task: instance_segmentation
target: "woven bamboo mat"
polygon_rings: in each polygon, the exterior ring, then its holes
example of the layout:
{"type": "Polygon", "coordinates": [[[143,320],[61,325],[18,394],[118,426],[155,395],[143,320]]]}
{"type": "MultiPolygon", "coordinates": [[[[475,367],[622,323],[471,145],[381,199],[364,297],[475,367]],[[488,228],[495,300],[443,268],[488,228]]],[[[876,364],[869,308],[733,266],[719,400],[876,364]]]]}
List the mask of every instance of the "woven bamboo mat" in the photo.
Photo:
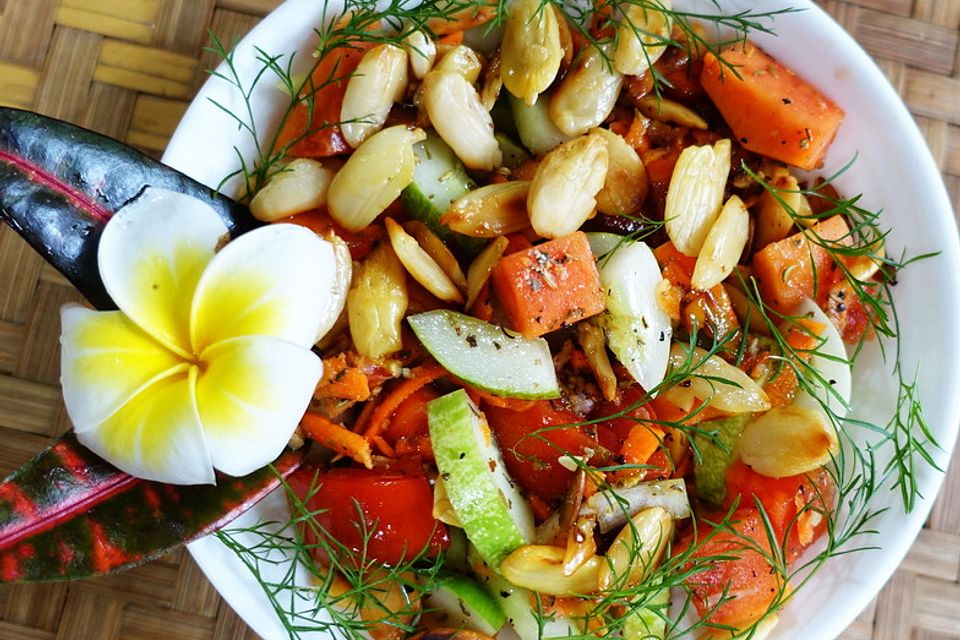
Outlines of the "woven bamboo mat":
{"type": "MultiPolygon", "coordinates": [[[[103,132],[159,156],[205,73],[217,61],[203,50],[210,29],[226,42],[247,31],[281,0],[0,0],[0,104],[28,108],[103,132]]],[[[186,553],[180,551],[120,576],[70,584],[0,586],[0,640],[212,640],[256,638],[212,588],[186,553]]],[[[59,306],[79,296],[5,225],[0,230],[0,474],[16,468],[68,427],[57,387],[58,365],[59,306]]],[[[960,203],[960,0],[828,0],[822,4],[876,59],[915,116],[944,175],[956,211],[960,203]]],[[[894,578],[842,637],[848,640],[960,640],[960,465],[955,462],[926,527],[894,578]]]]}

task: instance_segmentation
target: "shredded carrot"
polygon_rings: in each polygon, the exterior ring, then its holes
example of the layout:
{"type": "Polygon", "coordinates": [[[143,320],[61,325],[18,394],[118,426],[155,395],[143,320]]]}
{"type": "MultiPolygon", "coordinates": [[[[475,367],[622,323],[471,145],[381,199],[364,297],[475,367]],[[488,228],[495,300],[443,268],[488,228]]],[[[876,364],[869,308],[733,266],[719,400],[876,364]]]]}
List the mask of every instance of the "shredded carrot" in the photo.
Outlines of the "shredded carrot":
{"type": "Polygon", "coordinates": [[[349,430],[344,427],[329,420],[321,414],[307,412],[301,421],[301,426],[306,435],[317,442],[342,455],[349,457],[368,468],[372,468],[372,456],[369,442],[362,436],[349,430]]]}
{"type": "Polygon", "coordinates": [[[442,45],[453,46],[462,45],[464,37],[464,32],[462,30],[453,32],[441,37],[437,42],[442,45]]]}
{"type": "Polygon", "coordinates": [[[497,15],[497,3],[479,3],[469,6],[448,16],[428,19],[425,25],[428,30],[441,37],[457,32],[462,32],[468,29],[485,24],[497,15]]]}
{"type": "Polygon", "coordinates": [[[367,422],[363,423],[358,420],[356,428],[358,432],[362,432],[368,440],[380,434],[385,429],[390,417],[403,401],[416,391],[446,374],[446,370],[438,364],[426,364],[411,370],[411,377],[399,383],[376,405],[367,422]]]}
{"type": "Polygon", "coordinates": [[[370,398],[371,393],[367,377],[358,367],[351,367],[346,363],[346,354],[342,353],[335,357],[323,359],[324,375],[314,395],[316,399],[334,398],[358,401],[364,401],[370,398]]]}
{"type": "Polygon", "coordinates": [[[397,451],[381,436],[377,435],[370,438],[370,443],[374,446],[385,456],[389,458],[397,458],[397,451]]]}
{"type": "Polygon", "coordinates": [[[536,401],[516,398],[510,398],[497,396],[485,391],[464,384],[464,387],[470,397],[476,404],[485,403],[499,408],[503,408],[518,411],[523,411],[529,409],[534,405],[536,401]]]}
{"type": "Polygon", "coordinates": [[[663,440],[664,432],[660,427],[648,424],[638,423],[633,426],[623,444],[621,452],[627,464],[645,464],[659,448],[663,440]]]}

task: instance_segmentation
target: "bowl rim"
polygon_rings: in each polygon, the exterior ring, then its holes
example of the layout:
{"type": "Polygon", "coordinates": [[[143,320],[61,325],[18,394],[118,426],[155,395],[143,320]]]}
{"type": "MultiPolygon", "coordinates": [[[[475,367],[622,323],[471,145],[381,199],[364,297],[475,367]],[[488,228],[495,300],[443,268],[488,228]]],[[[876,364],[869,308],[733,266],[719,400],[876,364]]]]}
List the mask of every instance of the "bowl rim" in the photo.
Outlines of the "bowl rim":
{"type": "MultiPolygon", "coordinates": [[[[933,221],[943,241],[941,266],[954,284],[947,291],[954,309],[960,309],[957,293],[960,288],[960,243],[957,232],[955,216],[940,173],[915,121],[876,63],[851,36],[822,9],[808,0],[791,0],[785,4],[801,7],[807,13],[806,19],[816,22],[823,38],[841,48],[846,66],[860,74],[859,83],[871,90],[871,95],[892,119],[892,126],[900,140],[912,150],[911,161],[917,163],[912,171],[924,185],[937,213],[933,221]]],[[[912,512],[903,515],[904,525],[897,536],[884,540],[884,552],[873,568],[868,587],[857,589],[840,614],[834,615],[825,627],[817,630],[817,637],[829,638],[838,636],[872,600],[900,564],[915,540],[932,507],[946,476],[945,472],[925,475],[924,495],[912,512]]],[[[202,87],[192,102],[172,137],[163,158],[165,162],[207,183],[218,178],[205,170],[197,153],[196,126],[209,116],[210,106],[206,100],[221,89],[222,81],[212,77],[202,87]]],[[[270,625],[260,620],[248,620],[250,602],[233,588],[222,574],[220,561],[207,561],[212,553],[208,538],[187,546],[200,567],[229,604],[261,635],[272,638],[270,625]]],[[[247,34],[236,46],[236,51],[248,51],[255,43],[270,39],[270,35],[280,24],[300,22],[318,4],[313,0],[287,0],[247,34]]],[[[938,431],[942,436],[941,449],[932,452],[939,466],[946,471],[960,426],[960,394],[943,399],[943,420],[938,431]]],[[[960,340],[955,340],[944,355],[960,363],[960,340]]],[[[753,38],[762,45],[771,39],[763,34],[753,38]]],[[[746,0],[734,0],[733,5],[744,4],[746,0]]]]}

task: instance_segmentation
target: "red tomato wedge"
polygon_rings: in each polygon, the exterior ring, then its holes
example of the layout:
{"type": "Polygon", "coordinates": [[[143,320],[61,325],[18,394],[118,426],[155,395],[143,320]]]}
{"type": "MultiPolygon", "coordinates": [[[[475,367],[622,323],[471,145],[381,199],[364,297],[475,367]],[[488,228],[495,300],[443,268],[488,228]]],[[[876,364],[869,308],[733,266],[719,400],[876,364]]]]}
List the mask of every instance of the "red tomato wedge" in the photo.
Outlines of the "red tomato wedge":
{"type": "MultiPolygon", "coordinates": [[[[333,539],[359,555],[365,550],[366,558],[390,564],[397,564],[413,558],[425,549],[428,556],[435,556],[450,544],[446,526],[433,518],[433,489],[418,464],[399,464],[372,469],[343,467],[323,471],[309,466],[301,468],[288,479],[291,488],[302,499],[307,498],[306,508],[311,512],[320,511],[315,517],[317,525],[328,532],[333,539]]],[[[308,543],[316,543],[316,537],[308,526],[304,534],[308,543]]],[[[325,560],[323,552],[318,549],[314,557],[321,562],[325,560]]]]}
{"type": "Polygon", "coordinates": [[[527,492],[552,503],[564,496],[574,476],[573,472],[561,465],[558,460],[561,455],[583,455],[586,450],[596,448],[597,442],[577,427],[550,428],[581,422],[582,418],[572,411],[556,407],[549,401],[536,401],[529,408],[519,411],[498,407],[485,403],[484,412],[491,428],[496,436],[508,470],[512,478],[527,492]]]}
{"type": "MultiPolygon", "coordinates": [[[[700,616],[717,625],[727,625],[737,628],[745,628],[760,618],[768,611],[782,587],[782,579],[767,560],[771,550],[760,512],[755,508],[740,508],[732,514],[729,527],[712,531],[700,531],[701,542],[692,557],[702,558],[705,568],[692,574],[685,580],[692,593],[693,602],[700,616]]],[[[688,539],[679,546],[678,553],[689,547],[688,539]]]]}
{"type": "Polygon", "coordinates": [[[727,470],[727,506],[739,496],[739,507],[755,507],[755,500],[759,500],[779,541],[786,541],[786,561],[791,562],[801,555],[804,550],[825,532],[827,518],[821,515],[833,506],[835,487],[828,473],[822,468],[809,474],[785,477],[777,479],[764,476],[738,461],[727,470]]]}
{"type": "MultiPolygon", "coordinates": [[[[336,123],[341,122],[341,108],[348,81],[366,50],[372,47],[372,43],[358,41],[332,51],[318,63],[312,74],[313,94],[312,100],[302,100],[291,110],[278,135],[276,149],[291,144],[287,152],[288,156],[313,158],[345,154],[352,151],[336,123]]],[[[308,83],[305,91],[312,90],[308,83]]]]}

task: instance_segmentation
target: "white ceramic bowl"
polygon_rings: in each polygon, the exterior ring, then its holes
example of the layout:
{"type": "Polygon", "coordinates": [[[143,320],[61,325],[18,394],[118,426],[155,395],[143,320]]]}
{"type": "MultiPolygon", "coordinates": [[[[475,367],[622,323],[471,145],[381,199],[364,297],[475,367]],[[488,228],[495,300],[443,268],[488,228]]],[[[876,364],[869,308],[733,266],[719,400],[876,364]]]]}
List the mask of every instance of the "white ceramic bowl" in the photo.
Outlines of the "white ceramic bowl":
{"type": "MultiPolygon", "coordinates": [[[[946,468],[960,422],[960,396],[955,389],[960,369],[960,337],[953,322],[960,312],[960,258],[955,221],[937,169],[910,115],[873,62],[836,23],[818,8],[803,0],[784,0],[804,11],[777,18],[776,37],[757,33],[752,39],[841,104],[847,115],[822,172],[829,175],[856,156],[855,165],[836,182],[845,195],[863,193],[863,206],[883,210],[883,226],[893,229],[888,243],[895,254],[904,247],[912,255],[940,251],[937,257],[911,266],[900,274],[895,292],[902,337],[901,365],[908,376],[919,370],[919,392],[928,424],[943,448],[933,452],[940,467],[946,468]]],[[[917,472],[917,481],[924,498],[910,514],[903,513],[897,492],[884,490],[876,494],[873,508],[891,507],[873,523],[879,534],[855,540],[857,546],[873,546],[879,549],[835,558],[791,601],[771,638],[829,639],[841,633],[885,583],[915,539],[942,481],[942,473],[923,465],[917,472]]],[[[163,161],[213,187],[238,165],[232,148],[236,145],[248,159],[252,151],[251,141],[210,100],[214,99],[237,113],[244,107],[238,93],[221,80],[211,79],[200,91],[171,140],[163,161]]],[[[190,551],[216,587],[254,630],[269,640],[287,637],[251,574],[215,538],[209,538],[190,544],[190,551]]],[[[315,0],[288,0],[250,33],[239,45],[235,59],[241,76],[249,78],[257,67],[253,46],[274,54],[298,51],[303,60],[324,4],[315,0]]],[[[884,364],[874,346],[859,359],[854,375],[854,415],[883,423],[892,411],[896,388],[889,363],[884,364]]],[[[260,130],[268,130],[282,100],[274,82],[263,82],[254,96],[260,130]]],[[[274,496],[244,515],[239,523],[253,524],[259,519],[284,519],[286,510],[282,497],[274,496]]],[[[754,1],[724,2],[732,9],[756,9],[754,1]]],[[[677,6],[689,6],[692,2],[675,1],[677,6]]]]}

